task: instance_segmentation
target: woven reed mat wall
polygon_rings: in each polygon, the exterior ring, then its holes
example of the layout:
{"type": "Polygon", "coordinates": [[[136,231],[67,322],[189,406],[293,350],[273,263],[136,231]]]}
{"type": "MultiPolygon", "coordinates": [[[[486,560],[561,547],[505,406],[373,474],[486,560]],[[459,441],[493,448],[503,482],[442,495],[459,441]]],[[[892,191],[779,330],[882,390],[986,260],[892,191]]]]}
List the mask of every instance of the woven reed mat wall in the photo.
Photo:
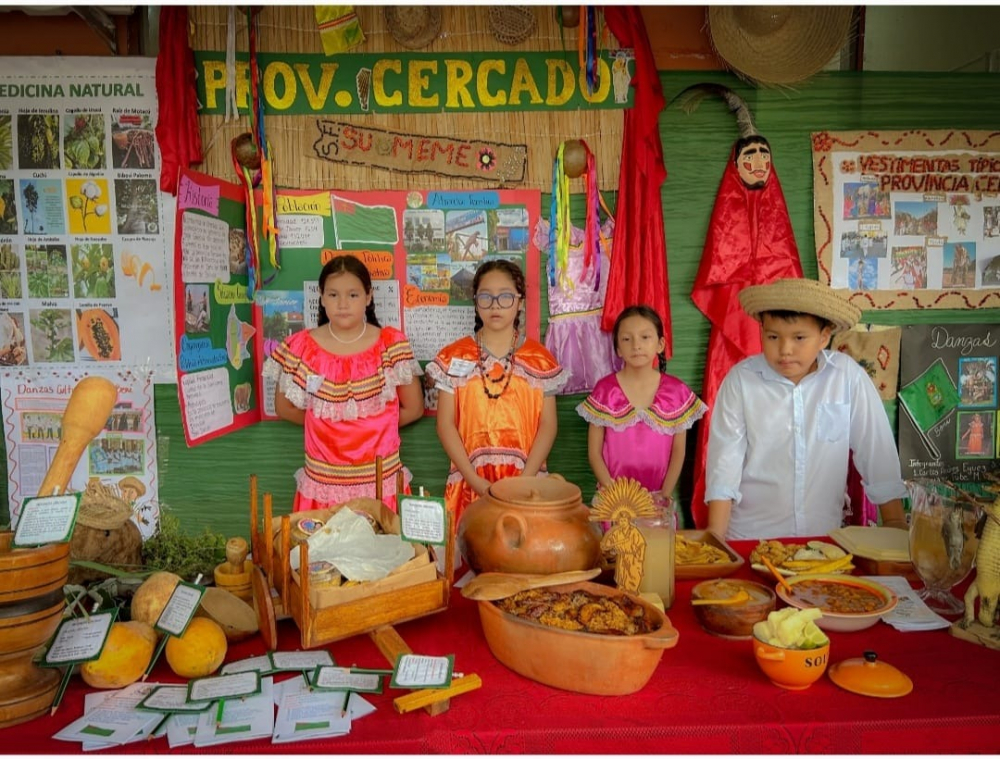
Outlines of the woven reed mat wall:
{"type": "MultiPolygon", "coordinates": [[[[600,189],[617,189],[624,113],[620,108],[603,110],[406,114],[337,115],[337,120],[411,133],[528,144],[526,180],[510,188],[551,191],[552,163],[559,144],[566,139],[585,139],[598,159],[600,189]]],[[[314,116],[266,116],[265,129],[276,159],[275,181],[278,186],[309,189],[373,190],[382,189],[483,189],[487,183],[429,174],[407,174],[346,164],[337,164],[305,159],[315,139],[314,116]]],[[[345,54],[419,52],[438,54],[451,51],[503,52],[561,50],[576,51],[576,29],[566,30],[564,43],[553,6],[533,6],[538,30],[521,45],[508,46],[495,40],[488,19],[489,6],[442,6],[442,23],[440,36],[418,52],[400,46],[385,28],[383,6],[354,6],[367,40],[345,54]]],[[[258,17],[258,53],[323,53],[312,6],[265,6],[258,17]]],[[[235,179],[229,150],[232,138],[250,129],[247,116],[226,124],[220,115],[200,116],[205,162],[197,169],[220,178],[235,179]]],[[[190,6],[189,17],[194,26],[193,50],[225,50],[227,7],[190,6]]],[[[237,51],[247,51],[246,13],[236,12],[237,51]]],[[[609,32],[607,47],[618,45],[609,32]]]]}

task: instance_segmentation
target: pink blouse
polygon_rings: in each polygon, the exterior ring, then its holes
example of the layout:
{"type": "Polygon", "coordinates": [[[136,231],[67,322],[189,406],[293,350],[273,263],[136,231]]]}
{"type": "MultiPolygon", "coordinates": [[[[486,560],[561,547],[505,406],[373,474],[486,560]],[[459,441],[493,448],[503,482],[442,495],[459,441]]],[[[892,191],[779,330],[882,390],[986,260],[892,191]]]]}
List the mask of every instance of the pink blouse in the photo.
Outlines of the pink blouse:
{"type": "Polygon", "coordinates": [[[602,453],[604,462],[612,478],[631,477],[654,494],[662,488],[669,464],[675,434],[688,429],[707,412],[707,406],[680,380],[668,374],[661,375],[659,387],[650,406],[643,410],[637,410],[629,401],[619,383],[616,374],[612,373],[601,379],[586,400],[577,406],[578,413],[588,422],[605,428],[602,453]]]}

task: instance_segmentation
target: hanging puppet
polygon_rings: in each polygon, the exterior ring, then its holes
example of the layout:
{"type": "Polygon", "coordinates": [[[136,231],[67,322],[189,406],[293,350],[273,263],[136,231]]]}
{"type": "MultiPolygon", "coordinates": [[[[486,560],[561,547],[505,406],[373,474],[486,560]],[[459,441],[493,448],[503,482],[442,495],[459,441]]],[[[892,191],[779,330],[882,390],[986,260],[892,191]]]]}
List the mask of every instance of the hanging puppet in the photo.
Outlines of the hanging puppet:
{"type": "Polygon", "coordinates": [[[696,84],[683,91],[677,98],[685,112],[691,113],[705,96],[721,96],[736,117],[740,137],[735,142],[716,197],[700,265],[691,295],[695,305],[712,322],[701,397],[709,408],[699,427],[695,461],[695,489],[690,507],[697,526],[704,527],[707,521],[707,510],[704,502],[705,460],[711,413],[717,391],[728,370],[739,361],[761,351],[759,325],[742,310],[737,295],[746,286],[765,284],[781,278],[802,277],[802,269],[782,190],[773,166],[769,142],[757,131],[746,101],[724,86],[713,84],[696,84]]]}

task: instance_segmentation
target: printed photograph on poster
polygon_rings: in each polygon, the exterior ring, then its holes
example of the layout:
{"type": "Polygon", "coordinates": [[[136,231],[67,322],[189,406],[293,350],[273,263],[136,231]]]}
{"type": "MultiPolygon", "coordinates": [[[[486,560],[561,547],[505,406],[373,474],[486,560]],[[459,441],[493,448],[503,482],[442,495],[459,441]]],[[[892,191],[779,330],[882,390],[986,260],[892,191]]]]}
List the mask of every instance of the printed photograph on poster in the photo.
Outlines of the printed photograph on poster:
{"type": "Polygon", "coordinates": [[[956,459],[991,459],[995,457],[994,442],[994,430],[995,412],[959,412],[957,426],[956,459]]]}
{"type": "Polygon", "coordinates": [[[0,114],[0,288],[6,312],[21,315],[24,344],[15,360],[0,351],[0,365],[38,365],[68,369],[78,360],[104,361],[124,366],[150,366],[156,370],[154,382],[176,382],[171,283],[163,224],[173,224],[173,198],[160,195],[158,159],[154,130],[158,108],[155,83],[155,58],[7,58],[19,73],[19,86],[4,98],[4,113],[0,114]],[[112,81],[120,94],[109,100],[95,99],[90,93],[112,81]],[[79,316],[89,313],[97,319],[92,329],[80,329],[79,316]],[[102,309],[106,316],[98,317],[94,309],[102,309]]]}
{"type": "Polygon", "coordinates": [[[1000,256],[1000,206],[995,197],[1000,182],[1000,133],[969,130],[914,130],[907,131],[823,132],[813,133],[814,225],[819,278],[863,309],[904,309],[921,308],[968,309],[1000,307],[1000,262],[994,263],[1000,256]],[[871,268],[867,259],[887,256],[888,260],[871,268]]]}
{"type": "Polygon", "coordinates": [[[0,370],[0,403],[3,409],[3,423],[7,457],[7,474],[12,526],[16,526],[24,498],[35,497],[62,439],[62,415],[74,387],[86,375],[101,376],[114,383],[118,391],[116,403],[102,430],[86,448],[70,480],[69,490],[73,492],[91,491],[100,486],[126,501],[132,507],[132,518],[144,540],[154,534],[160,521],[157,488],[156,430],[153,397],[152,373],[101,367],[85,369],[53,370],[33,368],[0,370]]]}
{"type": "Polygon", "coordinates": [[[24,314],[20,312],[1,312],[0,317],[0,367],[26,365],[28,361],[25,338],[24,325],[24,314]]]}
{"type": "Polygon", "coordinates": [[[961,407],[997,407],[997,356],[981,358],[959,358],[958,382],[961,407]]]}

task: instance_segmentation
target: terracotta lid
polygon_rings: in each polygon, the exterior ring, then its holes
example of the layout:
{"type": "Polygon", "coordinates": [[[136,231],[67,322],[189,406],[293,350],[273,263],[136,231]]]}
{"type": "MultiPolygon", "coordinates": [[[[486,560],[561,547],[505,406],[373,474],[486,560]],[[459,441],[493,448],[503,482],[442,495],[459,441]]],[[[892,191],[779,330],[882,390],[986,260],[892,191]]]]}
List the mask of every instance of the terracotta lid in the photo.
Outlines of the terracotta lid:
{"type": "Polygon", "coordinates": [[[512,477],[497,481],[489,488],[489,494],[496,500],[511,504],[530,506],[561,506],[581,502],[582,496],[580,488],[556,476],[536,477],[512,477]]]}
{"type": "Polygon", "coordinates": [[[893,698],[908,695],[913,689],[913,683],[909,677],[892,665],[878,660],[875,651],[865,651],[862,658],[852,658],[831,665],[828,674],[835,684],[848,691],[864,695],[882,698],[893,698]]]}

